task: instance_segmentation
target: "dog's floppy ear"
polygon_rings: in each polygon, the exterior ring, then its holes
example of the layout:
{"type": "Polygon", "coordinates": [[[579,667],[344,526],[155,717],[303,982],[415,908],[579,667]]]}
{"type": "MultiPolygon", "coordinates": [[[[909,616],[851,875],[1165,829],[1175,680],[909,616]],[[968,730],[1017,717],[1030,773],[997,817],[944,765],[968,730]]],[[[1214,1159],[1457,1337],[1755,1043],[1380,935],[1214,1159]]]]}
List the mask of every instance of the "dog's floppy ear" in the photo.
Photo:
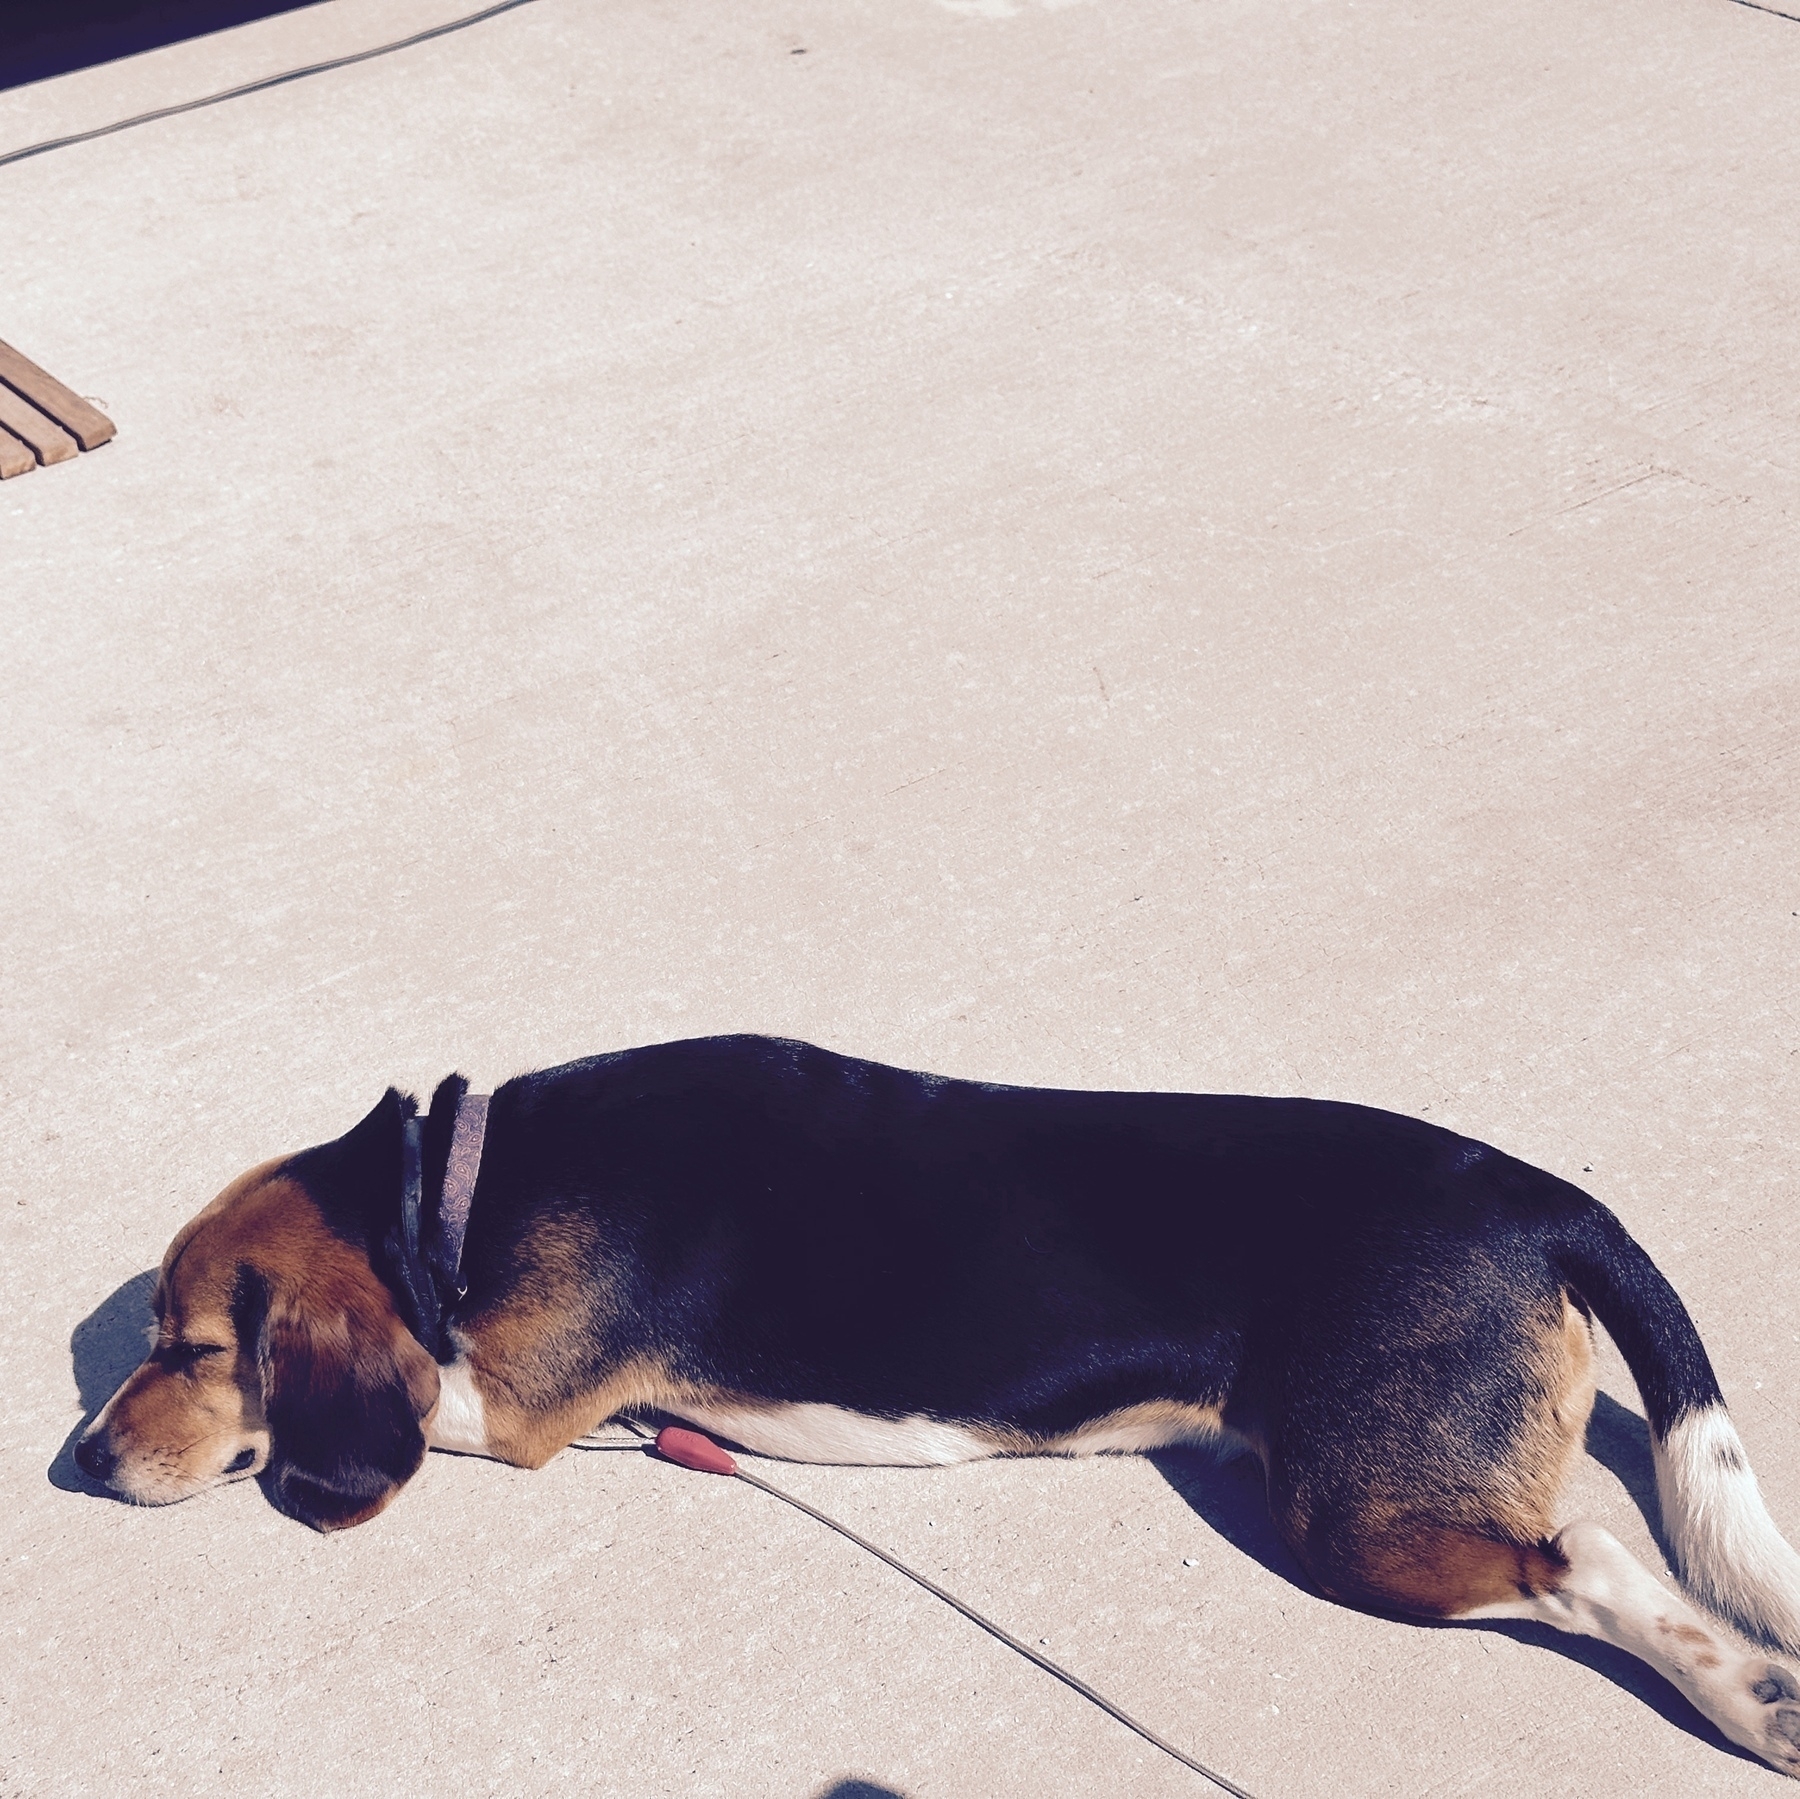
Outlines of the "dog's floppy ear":
{"type": "Polygon", "coordinates": [[[278,1509],[322,1531],[346,1528],[374,1517],[417,1470],[426,1452],[422,1421],[439,1398],[438,1366],[401,1322],[387,1291],[371,1272],[365,1280],[308,1283],[302,1298],[277,1291],[268,1297],[258,1351],[270,1445],[266,1487],[278,1509]]]}
{"type": "Polygon", "coordinates": [[[365,1117],[344,1136],[290,1158],[286,1172],[303,1184],[332,1227],[355,1239],[371,1244],[378,1244],[396,1212],[402,1175],[402,1140],[406,1121],[417,1114],[417,1100],[390,1087],[365,1117]]]}

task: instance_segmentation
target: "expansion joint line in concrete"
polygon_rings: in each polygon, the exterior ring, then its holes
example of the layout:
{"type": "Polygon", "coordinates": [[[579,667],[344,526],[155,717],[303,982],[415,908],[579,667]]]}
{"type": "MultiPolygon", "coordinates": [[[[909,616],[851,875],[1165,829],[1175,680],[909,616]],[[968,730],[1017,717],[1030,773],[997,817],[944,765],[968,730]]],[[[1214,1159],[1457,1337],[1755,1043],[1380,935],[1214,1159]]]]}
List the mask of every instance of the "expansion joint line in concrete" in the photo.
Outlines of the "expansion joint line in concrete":
{"type": "Polygon", "coordinates": [[[500,0],[482,10],[370,49],[347,54],[252,81],[215,94],[149,111],[123,120],[0,154],[0,167],[53,151],[270,89],[319,74],[345,68],[457,32],[533,2],[530,0],[500,0]]]}
{"type": "Polygon", "coordinates": [[[654,1448],[666,1459],[694,1470],[731,1476],[794,1507],[872,1555],[956,1610],[976,1625],[1080,1694],[1158,1749],[1198,1774],[1235,1799],[1254,1799],[1244,1789],[1168,1742],[1092,1687],[908,1565],[808,1503],[740,1468],[733,1456],[699,1432],[679,1427],[666,1427],[654,1435],[636,1419],[622,1416],[615,1421],[636,1434],[636,1438],[578,1441],[575,1447],[603,1449],[654,1448]]]}

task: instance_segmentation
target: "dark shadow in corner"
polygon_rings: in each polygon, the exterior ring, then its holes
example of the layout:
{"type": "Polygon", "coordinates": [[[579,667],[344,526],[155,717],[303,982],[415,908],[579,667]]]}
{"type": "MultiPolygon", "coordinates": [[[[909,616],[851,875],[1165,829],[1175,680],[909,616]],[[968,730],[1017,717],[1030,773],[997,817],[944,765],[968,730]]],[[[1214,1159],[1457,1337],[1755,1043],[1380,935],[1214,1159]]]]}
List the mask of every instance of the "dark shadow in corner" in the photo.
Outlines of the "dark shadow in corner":
{"type": "Polygon", "coordinates": [[[905,1795],[896,1789],[859,1778],[842,1778],[816,1795],[814,1799],[906,1799],[905,1795]]]}
{"type": "Polygon", "coordinates": [[[159,1271],[149,1268],[124,1283],[74,1328],[70,1341],[73,1372],[83,1412],[80,1422],[69,1432],[46,1474],[51,1484],[61,1490],[117,1498],[80,1471],[73,1459],[73,1447],[123,1380],[145,1358],[153,1315],[150,1302],[159,1271]]]}
{"type": "Polygon", "coordinates": [[[32,83],[316,4],[320,0],[59,0],[59,4],[30,9],[36,16],[14,24],[0,40],[0,90],[32,83]]]}
{"type": "MultiPolygon", "coordinates": [[[[1315,1595],[1317,1591],[1276,1532],[1268,1507],[1261,1463],[1249,1454],[1224,1463],[1203,1448],[1153,1451],[1146,1457],[1197,1515],[1225,1540],[1289,1584],[1315,1595]]],[[[1762,1768],[1766,1763],[1731,1743],[1672,1686],[1638,1659],[1608,1644],[1564,1634],[1544,1624],[1487,1620],[1472,1624],[1401,1618],[1399,1622],[1438,1631],[1486,1630],[1560,1655],[1609,1679],[1669,1723],[1698,1740],[1762,1768]]],[[[1649,1521],[1658,1517],[1646,1425],[1623,1407],[1600,1394],[1588,1438],[1589,1450],[1621,1480],[1649,1521]]]]}
{"type": "MultiPolygon", "coordinates": [[[[532,3],[532,0],[495,0],[479,10],[413,33],[407,37],[270,74],[221,91],[182,100],[81,131],[27,145],[0,154],[0,167],[142,126],[355,65],[457,33],[532,3]]],[[[300,8],[317,0],[296,0],[291,6],[271,6],[258,14],[245,13],[243,23],[250,18],[300,8]]],[[[6,69],[6,47],[0,44],[0,74],[6,69]]],[[[9,84],[0,79],[0,90],[9,84]]]]}

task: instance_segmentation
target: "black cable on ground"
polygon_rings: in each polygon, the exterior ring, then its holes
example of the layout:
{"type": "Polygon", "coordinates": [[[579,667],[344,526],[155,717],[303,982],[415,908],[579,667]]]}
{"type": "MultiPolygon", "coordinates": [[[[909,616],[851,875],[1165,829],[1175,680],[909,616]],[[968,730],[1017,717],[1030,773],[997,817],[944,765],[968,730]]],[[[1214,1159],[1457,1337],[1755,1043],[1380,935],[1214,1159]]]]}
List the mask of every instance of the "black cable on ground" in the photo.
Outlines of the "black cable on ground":
{"type": "Polygon", "coordinates": [[[400,40],[266,77],[205,97],[164,107],[102,126],[0,154],[0,167],[53,151],[290,83],[307,77],[347,67],[462,30],[532,2],[528,0],[502,0],[477,12],[421,31],[400,40]]]}

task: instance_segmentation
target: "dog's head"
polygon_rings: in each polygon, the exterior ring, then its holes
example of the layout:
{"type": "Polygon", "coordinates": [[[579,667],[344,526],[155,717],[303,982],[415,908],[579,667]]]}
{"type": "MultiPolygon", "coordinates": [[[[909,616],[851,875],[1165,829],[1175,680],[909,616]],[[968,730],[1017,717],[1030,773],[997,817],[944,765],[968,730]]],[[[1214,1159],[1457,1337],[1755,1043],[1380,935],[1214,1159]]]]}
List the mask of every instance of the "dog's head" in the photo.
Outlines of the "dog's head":
{"type": "Polygon", "coordinates": [[[259,1167],[234,1182],[176,1236],[163,1261],[154,1296],[156,1321],[150,1354],[117,1391],[76,1446],[77,1464],[125,1498],[141,1504],[167,1504],[221,1483],[262,1475],[277,1506],[321,1531],[347,1527],[376,1515],[417,1469],[426,1450],[424,1428],[440,1392],[437,1365],[406,1327],[369,1256],[382,1203],[391,1209],[400,1178],[401,1134],[413,1104],[392,1090],[363,1122],[337,1143],[259,1167]]]}

